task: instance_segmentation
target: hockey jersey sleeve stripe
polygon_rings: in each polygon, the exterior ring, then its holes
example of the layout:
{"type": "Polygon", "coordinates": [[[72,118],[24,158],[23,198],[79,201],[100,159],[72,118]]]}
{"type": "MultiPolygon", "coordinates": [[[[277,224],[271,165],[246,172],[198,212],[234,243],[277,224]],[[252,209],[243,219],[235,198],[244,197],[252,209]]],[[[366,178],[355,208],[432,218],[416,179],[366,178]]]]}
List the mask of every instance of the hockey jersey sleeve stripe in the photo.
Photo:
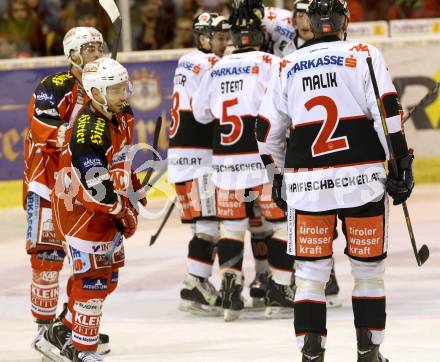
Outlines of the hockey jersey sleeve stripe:
{"type": "Polygon", "coordinates": [[[401,110],[402,110],[399,99],[397,93],[393,92],[391,92],[382,95],[382,102],[384,106],[385,113],[385,117],[388,118],[400,115],[401,110]]]}

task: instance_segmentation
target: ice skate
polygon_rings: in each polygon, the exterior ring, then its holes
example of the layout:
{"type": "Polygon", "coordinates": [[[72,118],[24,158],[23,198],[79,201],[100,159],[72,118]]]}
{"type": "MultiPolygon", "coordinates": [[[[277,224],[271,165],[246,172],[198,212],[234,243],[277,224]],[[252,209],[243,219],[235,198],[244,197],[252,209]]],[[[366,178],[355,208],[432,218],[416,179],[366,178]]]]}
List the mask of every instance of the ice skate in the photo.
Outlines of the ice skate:
{"type": "Polygon", "coordinates": [[[276,283],[271,279],[269,279],[268,288],[267,293],[265,299],[266,306],[264,314],[268,318],[274,319],[291,318],[294,316],[294,292],[290,285],[281,285],[276,283]]]}
{"type": "Polygon", "coordinates": [[[356,330],[357,338],[358,354],[357,358],[357,362],[389,362],[389,360],[382,356],[379,350],[380,345],[373,344],[371,340],[371,333],[368,329],[364,328],[359,328],[356,330]]]}
{"type": "Polygon", "coordinates": [[[238,319],[241,311],[244,307],[244,303],[243,299],[241,295],[243,287],[241,277],[235,273],[227,272],[223,276],[221,290],[221,296],[223,312],[225,321],[232,321],[238,319]]]}
{"type": "Polygon", "coordinates": [[[325,292],[326,299],[326,303],[328,308],[336,308],[342,306],[342,302],[340,300],[338,296],[339,291],[339,287],[337,282],[334,268],[332,268],[329,280],[326,285],[325,292]]]}
{"type": "Polygon", "coordinates": [[[42,336],[42,337],[35,341],[33,347],[45,357],[51,361],[58,362],[71,361],[73,357],[73,347],[71,343],[71,330],[62,323],[60,319],[56,319],[53,323],[46,327],[42,336]]]}
{"type": "Polygon", "coordinates": [[[184,285],[180,292],[181,298],[179,306],[179,310],[186,312],[190,312],[194,314],[207,315],[221,315],[221,304],[218,292],[208,279],[195,276],[188,274],[184,281],[184,285]]]}
{"type": "Polygon", "coordinates": [[[263,273],[257,273],[254,279],[249,286],[250,290],[249,294],[252,299],[252,308],[265,308],[265,303],[264,299],[267,291],[268,283],[268,271],[263,273]]]}
{"type": "Polygon", "coordinates": [[[321,347],[321,341],[322,337],[318,334],[314,333],[307,333],[304,338],[304,345],[302,349],[302,362],[324,362],[324,354],[325,350],[321,347]]]}
{"type": "Polygon", "coordinates": [[[75,350],[73,360],[73,362],[103,362],[104,360],[101,356],[101,355],[94,351],[85,351],[75,350]]]}

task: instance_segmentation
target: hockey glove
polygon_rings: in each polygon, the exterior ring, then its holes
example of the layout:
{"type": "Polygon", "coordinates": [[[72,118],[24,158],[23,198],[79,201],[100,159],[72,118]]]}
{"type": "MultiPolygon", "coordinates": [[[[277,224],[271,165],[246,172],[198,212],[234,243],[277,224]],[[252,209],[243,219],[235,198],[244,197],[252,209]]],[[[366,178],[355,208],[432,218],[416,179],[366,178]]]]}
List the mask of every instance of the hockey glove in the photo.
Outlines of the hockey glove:
{"type": "Polygon", "coordinates": [[[274,174],[274,176],[272,188],[272,198],[273,200],[279,208],[286,212],[287,210],[286,194],[286,190],[282,174],[274,174]]]}
{"type": "Polygon", "coordinates": [[[232,3],[232,10],[230,18],[230,22],[233,27],[245,26],[253,23],[259,26],[264,16],[264,8],[261,0],[234,0],[232,3]]]}
{"type": "Polygon", "coordinates": [[[407,155],[396,159],[397,167],[398,174],[396,176],[394,169],[389,161],[388,164],[389,172],[386,181],[386,190],[393,199],[393,205],[398,205],[402,203],[408,199],[414,187],[414,182],[412,165],[414,157],[412,148],[407,155]]]}
{"type": "Polygon", "coordinates": [[[122,207],[121,211],[117,214],[113,216],[115,224],[119,231],[123,233],[124,237],[128,239],[135,233],[137,226],[137,212],[130,207],[127,206],[125,202],[122,202],[122,207]]]}

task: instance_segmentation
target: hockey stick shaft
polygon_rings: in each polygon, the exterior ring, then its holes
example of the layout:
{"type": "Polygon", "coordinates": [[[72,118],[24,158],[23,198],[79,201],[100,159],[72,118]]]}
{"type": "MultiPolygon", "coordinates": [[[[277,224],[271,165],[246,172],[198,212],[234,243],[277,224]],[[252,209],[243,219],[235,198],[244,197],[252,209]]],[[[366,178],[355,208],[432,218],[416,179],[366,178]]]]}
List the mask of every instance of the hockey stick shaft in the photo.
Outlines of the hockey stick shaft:
{"type": "MultiPolygon", "coordinates": [[[[368,56],[366,61],[368,66],[371,79],[376,99],[377,105],[379,110],[381,121],[385,136],[390,156],[391,167],[392,167],[396,175],[398,174],[398,168],[393,149],[385,116],[385,112],[383,104],[380,96],[377,82],[372,62],[372,58],[368,56]]],[[[429,250],[426,245],[423,245],[419,252],[417,249],[415,238],[409,213],[406,203],[407,202],[403,202],[402,205],[404,213],[408,231],[410,238],[415,257],[418,265],[420,266],[426,261],[429,256],[429,250]]]]}
{"type": "Polygon", "coordinates": [[[111,58],[116,60],[118,50],[121,37],[122,27],[122,19],[118,8],[114,0],[99,0],[99,3],[109,17],[112,23],[114,30],[114,37],[112,47],[112,53],[111,58]]]}
{"type": "MultiPolygon", "coordinates": [[[[158,158],[155,152],[156,151],[157,153],[157,148],[161,129],[162,123],[162,116],[159,116],[156,122],[155,129],[153,137],[153,145],[152,143],[153,151],[153,161],[157,161],[158,158]]],[[[149,189],[152,186],[148,184],[150,183],[149,182],[153,173],[154,169],[153,167],[150,167],[147,171],[145,176],[141,184],[144,189],[146,185],[149,189]]]]}
{"type": "Polygon", "coordinates": [[[167,211],[157,231],[153,236],[152,234],[150,241],[149,246],[152,246],[155,242],[159,236],[161,232],[168,220],[175,206],[175,204],[177,201],[177,197],[175,197],[167,211]]]}

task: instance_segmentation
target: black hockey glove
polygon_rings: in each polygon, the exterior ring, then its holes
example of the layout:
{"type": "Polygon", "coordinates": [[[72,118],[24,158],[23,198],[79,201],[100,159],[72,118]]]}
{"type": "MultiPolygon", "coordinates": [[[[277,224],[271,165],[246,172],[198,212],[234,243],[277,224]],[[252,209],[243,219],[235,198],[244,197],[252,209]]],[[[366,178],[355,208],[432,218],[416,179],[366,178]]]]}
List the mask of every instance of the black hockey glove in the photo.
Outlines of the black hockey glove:
{"type": "Polygon", "coordinates": [[[273,200],[279,208],[286,212],[287,210],[287,204],[286,200],[287,198],[285,185],[282,174],[274,174],[274,176],[272,188],[272,198],[273,200]]]}
{"type": "Polygon", "coordinates": [[[413,154],[413,150],[410,149],[408,155],[396,159],[397,167],[398,174],[396,175],[394,170],[390,162],[388,160],[389,172],[386,181],[386,190],[393,199],[393,205],[398,205],[402,203],[408,199],[414,187],[414,182],[412,165],[414,157],[413,154]]]}
{"type": "Polygon", "coordinates": [[[234,27],[245,26],[253,23],[259,26],[264,16],[264,8],[261,0],[233,0],[232,5],[232,9],[230,19],[230,24],[234,27]]]}

